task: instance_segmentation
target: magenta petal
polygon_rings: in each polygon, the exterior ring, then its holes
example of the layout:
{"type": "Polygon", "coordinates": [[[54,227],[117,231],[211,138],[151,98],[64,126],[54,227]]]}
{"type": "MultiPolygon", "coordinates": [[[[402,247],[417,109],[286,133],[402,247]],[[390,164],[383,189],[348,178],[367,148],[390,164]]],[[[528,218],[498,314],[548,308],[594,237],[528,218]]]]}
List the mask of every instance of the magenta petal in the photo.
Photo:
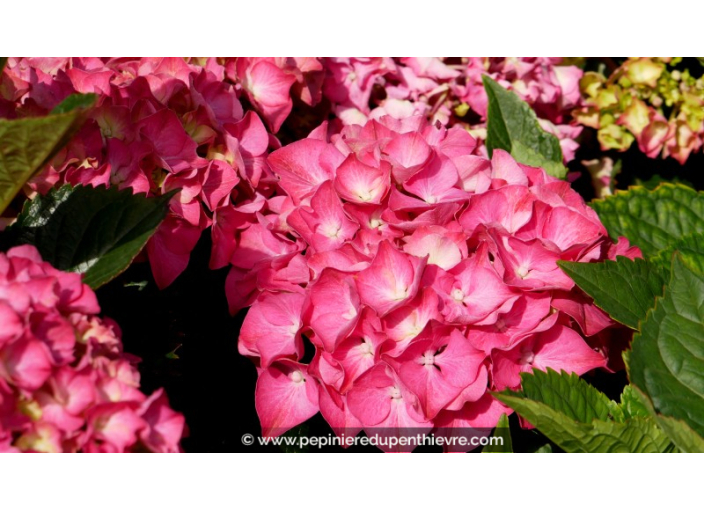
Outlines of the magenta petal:
{"type": "Polygon", "coordinates": [[[348,335],[354,327],[358,319],[360,301],[352,276],[333,269],[325,269],[318,280],[312,285],[304,318],[307,324],[310,324],[318,339],[327,352],[332,352],[339,341],[348,335]]]}
{"type": "Polygon", "coordinates": [[[301,326],[301,311],[305,299],[303,295],[298,293],[276,293],[264,292],[251,307],[245,319],[241,329],[239,341],[246,345],[246,352],[259,352],[262,366],[266,367],[276,360],[287,357],[298,359],[303,355],[303,347],[299,333],[301,326]]]}
{"type": "Polygon", "coordinates": [[[318,412],[319,389],[317,381],[308,375],[306,366],[298,363],[281,361],[260,372],[255,392],[255,405],[262,427],[262,436],[267,437],[276,437],[310,418],[318,412]]]}
{"type": "Polygon", "coordinates": [[[280,185],[294,201],[297,206],[305,197],[312,195],[320,184],[333,178],[332,172],[320,165],[320,157],[328,146],[325,142],[313,139],[304,139],[288,145],[271,153],[268,158],[268,162],[272,169],[280,178],[280,185]]]}
{"type": "Polygon", "coordinates": [[[425,259],[409,256],[395,249],[389,241],[383,241],[379,246],[377,254],[370,267],[359,273],[357,280],[357,285],[362,302],[368,304],[381,316],[404,304],[412,299],[416,294],[425,264],[425,259]]]}

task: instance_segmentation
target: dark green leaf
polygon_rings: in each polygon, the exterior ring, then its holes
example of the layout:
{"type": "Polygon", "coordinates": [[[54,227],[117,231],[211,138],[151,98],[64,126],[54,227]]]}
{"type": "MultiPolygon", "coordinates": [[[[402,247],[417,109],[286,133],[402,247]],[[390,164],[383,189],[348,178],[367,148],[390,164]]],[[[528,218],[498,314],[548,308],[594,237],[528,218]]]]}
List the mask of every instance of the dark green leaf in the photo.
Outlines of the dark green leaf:
{"type": "Polygon", "coordinates": [[[609,418],[611,410],[617,405],[574,373],[568,374],[562,370],[560,374],[549,367],[546,372],[535,370],[531,373],[521,373],[522,390],[516,393],[508,391],[503,394],[525,398],[543,403],[573,420],[583,423],[589,423],[595,419],[605,420],[609,418]]]}
{"type": "Polygon", "coordinates": [[[2,73],[7,61],[7,57],[0,57],[0,73],[2,73]]]}
{"type": "Polygon", "coordinates": [[[93,106],[98,96],[95,94],[71,94],[52,110],[50,114],[60,114],[69,112],[78,109],[86,109],[93,106]]]}
{"type": "Polygon", "coordinates": [[[546,372],[536,371],[522,374],[522,392],[505,391],[494,395],[501,401],[514,409],[554,443],[567,452],[665,452],[674,450],[670,440],[656,425],[653,418],[636,418],[624,421],[622,408],[574,374],[561,373],[561,375],[550,369],[546,372]],[[615,416],[618,421],[611,420],[615,416]]]}
{"type": "Polygon", "coordinates": [[[656,415],[656,423],[660,426],[673,442],[682,452],[689,453],[704,453],[704,439],[693,430],[684,422],[674,418],[661,415],[656,415]]]}
{"type": "Polygon", "coordinates": [[[594,299],[594,303],[607,313],[615,320],[637,330],[640,321],[645,318],[647,311],[654,306],[655,298],[662,295],[665,279],[663,271],[653,264],[643,259],[630,260],[626,257],[618,256],[616,261],[607,260],[599,263],[581,263],[558,261],[558,264],[569,277],[586,293],[594,299]]]}
{"type": "Polygon", "coordinates": [[[7,231],[10,245],[32,244],[37,247],[44,259],[58,269],[83,273],[85,283],[96,289],[125,270],[149,239],[165,216],[169,200],[174,192],[155,198],[147,198],[143,195],[133,195],[130,189],[119,191],[115,188],[76,186],[65,186],[44,196],[39,196],[27,203],[16,223],[7,231]]]}
{"type": "Polygon", "coordinates": [[[513,453],[508,416],[506,414],[502,414],[493,433],[492,438],[495,438],[496,444],[490,444],[484,447],[481,453],[513,453]],[[497,440],[501,437],[501,441],[497,440]]]}
{"type": "Polygon", "coordinates": [[[641,248],[646,259],[671,245],[679,238],[698,232],[704,231],[704,194],[682,185],[662,184],[653,191],[640,187],[633,187],[626,191],[620,191],[613,195],[591,203],[614,241],[620,236],[626,236],[631,243],[641,248]]]}
{"type": "Polygon", "coordinates": [[[689,269],[679,256],[674,258],[672,269],[672,276],[663,297],[658,299],[654,308],[642,323],[640,333],[634,337],[631,350],[625,356],[627,363],[630,382],[650,398],[655,413],[673,417],[684,422],[701,436],[704,435],[704,275],[689,269]]]}
{"type": "MultiPolygon", "coordinates": [[[[631,396],[627,398],[637,399],[636,405],[640,406],[636,412],[641,416],[652,416],[657,424],[677,447],[680,451],[688,453],[704,453],[704,439],[695,432],[684,422],[675,418],[661,415],[654,410],[652,403],[646,395],[637,388],[629,384],[625,389],[630,389],[631,396]]],[[[621,399],[624,400],[625,392],[621,399]]]]}
{"type": "Polygon", "coordinates": [[[640,417],[644,418],[650,416],[651,414],[641,398],[637,389],[630,385],[626,385],[621,396],[621,402],[620,406],[623,411],[625,419],[640,417]]]}
{"type": "Polygon", "coordinates": [[[84,119],[84,110],[78,109],[71,112],[43,117],[36,117],[11,120],[0,119],[0,215],[24,184],[28,180],[37,172],[65,145],[80,126],[84,119]]]}
{"type": "Polygon", "coordinates": [[[635,418],[623,423],[612,421],[595,420],[588,424],[575,421],[545,404],[524,398],[498,393],[497,398],[514,409],[554,443],[567,452],[587,452],[591,453],[606,452],[669,452],[674,449],[667,435],[654,423],[653,418],[635,418]]]}
{"type": "Polygon", "coordinates": [[[655,190],[659,185],[664,183],[679,184],[690,187],[693,187],[692,183],[688,181],[676,176],[671,179],[666,179],[661,176],[656,174],[646,180],[643,180],[639,178],[635,178],[635,185],[644,187],[650,190],[655,190]]]}
{"type": "Polygon", "coordinates": [[[673,241],[671,245],[659,252],[651,258],[651,262],[660,267],[662,272],[669,275],[670,270],[675,252],[678,252],[680,256],[689,267],[698,271],[704,274],[704,234],[698,232],[694,232],[673,241]]]}
{"type": "Polygon", "coordinates": [[[488,99],[487,134],[486,146],[490,156],[495,148],[502,149],[510,153],[518,162],[531,166],[544,168],[548,174],[561,178],[565,177],[567,170],[563,164],[562,151],[557,137],[544,131],[540,126],[536,115],[529,105],[519,98],[514,92],[508,91],[488,76],[484,75],[483,80],[488,99]]]}

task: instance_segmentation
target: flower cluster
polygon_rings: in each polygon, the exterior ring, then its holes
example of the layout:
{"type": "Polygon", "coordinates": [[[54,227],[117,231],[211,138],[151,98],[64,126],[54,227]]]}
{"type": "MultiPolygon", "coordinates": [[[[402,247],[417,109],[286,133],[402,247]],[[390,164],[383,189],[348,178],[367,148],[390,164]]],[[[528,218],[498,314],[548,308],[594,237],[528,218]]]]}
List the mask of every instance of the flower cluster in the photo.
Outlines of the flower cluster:
{"type": "Polygon", "coordinates": [[[560,138],[565,161],[572,161],[577,145],[575,139],[583,129],[571,123],[571,110],[580,104],[579,81],[583,73],[578,67],[562,64],[563,58],[473,58],[324,58],[326,76],[323,92],[332,104],[333,113],[345,124],[363,124],[368,119],[389,115],[398,119],[421,114],[446,126],[462,123],[481,141],[485,136],[485,123],[487,112],[487,97],[481,80],[485,73],[505,87],[514,91],[536,111],[543,128],[560,138]]]}
{"type": "Polygon", "coordinates": [[[641,253],[624,239],[613,245],[595,213],[567,183],[548,176],[543,170],[520,165],[507,153],[496,149],[491,160],[472,154],[477,142],[462,128],[429,124],[422,115],[397,120],[389,115],[361,126],[351,125],[329,138],[324,124],[309,137],[274,151],[267,160],[286,196],[254,200],[234,213],[219,234],[231,240],[231,268],[227,291],[232,311],[251,305],[240,332],[239,352],[255,360],[259,373],[255,400],[264,435],[276,436],[320,412],[334,430],[348,434],[369,428],[430,430],[457,427],[493,427],[505,408],[486,391],[519,387],[521,371],[549,367],[582,373],[617,361],[619,347],[610,340],[615,323],[580,292],[556,264],[557,260],[592,261],[623,255],[634,257],[641,253]],[[309,361],[306,338],[316,352],[309,361]]]}
{"type": "Polygon", "coordinates": [[[184,417],[170,408],[162,389],[148,397],[139,390],[139,374],[131,358],[123,353],[119,329],[113,322],[95,316],[99,309],[94,292],[81,281],[80,275],[58,271],[43,261],[35,248],[28,245],[11,249],[7,254],[0,254],[0,451],[71,452],[115,452],[136,451],[177,452],[184,427],[184,417]]]}
{"type": "Polygon", "coordinates": [[[99,59],[95,58],[21,59],[10,58],[0,78],[0,117],[11,118],[46,114],[71,93],[93,93],[99,96],[91,119],[71,142],[30,185],[42,194],[54,186],[65,184],[113,185],[156,196],[177,188],[182,189],[171,202],[169,214],[146,247],[156,282],[161,288],[169,285],[187,266],[190,254],[204,229],[210,226],[218,209],[254,196],[255,190],[266,193],[273,181],[265,160],[267,149],[281,145],[271,134],[278,131],[293,106],[292,95],[312,105],[320,99],[323,76],[322,66],[317,59],[178,59],[99,59]]]}
{"type": "Polygon", "coordinates": [[[671,156],[683,165],[691,153],[699,151],[704,143],[704,79],[691,76],[688,70],[680,71],[673,68],[681,59],[675,58],[630,58],[607,77],[600,73],[588,72],[582,78],[580,84],[585,101],[585,105],[574,112],[575,118],[582,124],[597,129],[602,150],[616,149],[623,152],[636,141],[641,152],[652,158],[671,156]]]}

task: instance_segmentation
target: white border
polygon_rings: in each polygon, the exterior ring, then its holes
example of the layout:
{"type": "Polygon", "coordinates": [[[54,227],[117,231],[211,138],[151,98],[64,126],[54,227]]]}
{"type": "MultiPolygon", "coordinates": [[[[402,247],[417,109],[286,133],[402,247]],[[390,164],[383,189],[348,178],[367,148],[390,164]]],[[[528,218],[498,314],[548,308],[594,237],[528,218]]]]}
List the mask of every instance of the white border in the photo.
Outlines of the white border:
{"type": "Polygon", "coordinates": [[[37,55],[86,53],[152,55],[201,55],[220,54],[261,56],[265,54],[319,54],[336,55],[369,54],[425,55],[434,54],[548,54],[574,55],[593,54],[673,54],[701,48],[701,28],[704,11],[704,2],[672,2],[657,4],[638,4],[608,0],[593,0],[589,2],[496,0],[451,2],[447,1],[402,2],[387,0],[357,0],[344,2],[327,0],[238,0],[227,2],[204,1],[183,3],[142,0],[118,0],[110,3],[91,0],[69,0],[64,2],[12,3],[2,7],[3,29],[0,33],[0,46],[6,54],[37,55]]]}
{"type": "Polygon", "coordinates": [[[187,454],[183,455],[7,455],[0,455],[0,483],[3,487],[2,508],[68,508],[72,510],[126,508],[202,509],[251,508],[297,510],[352,508],[434,509],[441,508],[525,508],[529,509],[634,508],[689,508],[700,499],[698,461],[675,455],[596,454],[508,455],[384,455],[374,458],[352,454],[310,455],[187,454]]]}

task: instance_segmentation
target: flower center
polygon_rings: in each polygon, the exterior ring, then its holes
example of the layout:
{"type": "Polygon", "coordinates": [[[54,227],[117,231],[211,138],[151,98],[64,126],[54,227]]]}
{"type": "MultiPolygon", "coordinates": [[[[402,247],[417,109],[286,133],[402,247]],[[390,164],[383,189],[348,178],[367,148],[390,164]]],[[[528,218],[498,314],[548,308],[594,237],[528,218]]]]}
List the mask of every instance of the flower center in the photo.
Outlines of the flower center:
{"type": "Polygon", "coordinates": [[[372,344],[369,340],[368,338],[364,338],[363,341],[360,346],[360,350],[363,356],[373,356],[374,352],[374,349],[372,344]]]}
{"type": "Polygon", "coordinates": [[[531,364],[534,362],[535,358],[535,354],[531,351],[527,351],[522,354],[522,355],[519,361],[519,364],[524,365],[531,364]]]}
{"type": "Polygon", "coordinates": [[[291,380],[295,383],[301,383],[305,381],[303,374],[299,371],[293,371],[290,376],[291,380]]]}
{"type": "Polygon", "coordinates": [[[523,265],[522,265],[517,268],[516,269],[516,273],[521,279],[525,279],[528,275],[530,271],[530,270],[527,266],[523,265]]]}
{"type": "Polygon", "coordinates": [[[322,227],[321,231],[323,235],[331,239],[338,238],[342,226],[335,224],[329,224],[322,227]]]}

